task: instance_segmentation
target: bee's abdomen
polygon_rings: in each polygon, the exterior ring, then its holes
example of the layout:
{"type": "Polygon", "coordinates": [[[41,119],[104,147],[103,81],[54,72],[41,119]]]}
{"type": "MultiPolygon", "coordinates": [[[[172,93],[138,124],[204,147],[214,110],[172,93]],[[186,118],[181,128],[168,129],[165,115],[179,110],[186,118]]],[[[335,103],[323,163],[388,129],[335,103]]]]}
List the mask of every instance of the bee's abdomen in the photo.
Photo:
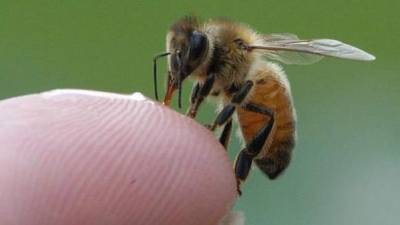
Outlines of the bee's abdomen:
{"type": "MultiPolygon", "coordinates": [[[[261,152],[257,156],[255,161],[259,168],[272,179],[276,178],[290,163],[291,153],[295,143],[295,115],[290,94],[285,86],[277,80],[269,78],[265,78],[260,80],[256,80],[252,94],[246,101],[271,109],[274,114],[274,124],[272,132],[266,141],[261,152]]],[[[245,142],[249,143],[257,133],[271,120],[268,116],[238,108],[238,117],[241,129],[245,142]]]]}

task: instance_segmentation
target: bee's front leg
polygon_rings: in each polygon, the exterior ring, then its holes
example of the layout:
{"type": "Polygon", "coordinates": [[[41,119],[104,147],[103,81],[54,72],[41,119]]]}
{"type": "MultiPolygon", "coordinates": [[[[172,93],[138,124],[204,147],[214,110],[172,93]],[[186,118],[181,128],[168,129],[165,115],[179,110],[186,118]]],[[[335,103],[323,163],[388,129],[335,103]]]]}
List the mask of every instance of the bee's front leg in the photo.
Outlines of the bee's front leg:
{"type": "Polygon", "coordinates": [[[203,84],[201,84],[197,82],[194,86],[192,90],[192,92],[190,100],[190,106],[186,114],[190,117],[195,119],[199,107],[204,100],[209,94],[213,86],[215,79],[215,75],[213,74],[209,74],[207,78],[203,84]]]}

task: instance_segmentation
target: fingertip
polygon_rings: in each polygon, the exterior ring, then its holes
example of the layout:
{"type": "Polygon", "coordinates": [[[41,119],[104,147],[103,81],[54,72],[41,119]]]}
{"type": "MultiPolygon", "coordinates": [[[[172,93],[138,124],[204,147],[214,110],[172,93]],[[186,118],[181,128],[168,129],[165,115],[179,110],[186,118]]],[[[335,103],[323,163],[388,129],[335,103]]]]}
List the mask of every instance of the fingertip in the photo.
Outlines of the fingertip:
{"type": "Polygon", "coordinates": [[[0,129],[0,143],[4,144],[1,152],[0,165],[8,170],[0,170],[0,207],[1,221],[14,222],[8,224],[53,224],[105,224],[148,224],[216,224],[230,209],[236,197],[235,181],[230,162],[225,151],[215,138],[213,134],[194,121],[139,94],[122,95],[100,92],[76,90],[58,90],[35,95],[31,95],[0,102],[0,116],[4,125],[0,129]],[[19,171],[14,173],[6,171],[19,171]]]}

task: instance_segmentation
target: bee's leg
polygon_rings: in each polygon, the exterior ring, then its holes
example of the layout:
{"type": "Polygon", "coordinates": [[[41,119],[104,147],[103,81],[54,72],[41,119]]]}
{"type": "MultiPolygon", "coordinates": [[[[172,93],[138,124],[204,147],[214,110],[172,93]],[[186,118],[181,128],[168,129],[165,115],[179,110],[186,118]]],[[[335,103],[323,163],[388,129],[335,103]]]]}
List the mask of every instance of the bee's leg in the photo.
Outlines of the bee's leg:
{"type": "Polygon", "coordinates": [[[227,104],[217,116],[217,117],[214,122],[210,127],[212,131],[216,129],[217,127],[221,126],[231,119],[232,116],[236,109],[236,107],[240,105],[243,101],[250,91],[253,85],[253,81],[248,80],[244,85],[240,87],[240,88],[235,94],[232,98],[231,103],[227,104]]]}
{"type": "Polygon", "coordinates": [[[191,93],[190,101],[190,105],[188,110],[187,111],[187,115],[193,118],[194,116],[189,115],[192,110],[193,107],[197,100],[199,94],[200,86],[200,85],[197,81],[193,86],[191,93]]]}
{"type": "Polygon", "coordinates": [[[226,149],[227,149],[229,141],[231,135],[232,127],[232,119],[230,119],[225,125],[225,126],[222,133],[221,134],[220,139],[219,137],[219,141],[225,148],[226,149]]]}
{"type": "Polygon", "coordinates": [[[246,110],[247,110],[265,115],[269,117],[270,119],[258,132],[255,136],[239,154],[237,157],[235,164],[235,172],[237,180],[238,187],[238,191],[240,194],[240,185],[247,177],[251,168],[252,162],[255,157],[259,154],[263,147],[273,127],[274,121],[274,116],[273,112],[269,109],[265,107],[251,103],[248,103],[242,106],[246,110]]]}
{"type": "Polygon", "coordinates": [[[210,73],[204,83],[205,84],[200,85],[199,83],[196,83],[192,90],[192,93],[190,101],[190,106],[186,116],[188,116],[192,118],[196,117],[197,112],[200,105],[203,101],[209,94],[213,86],[215,79],[215,75],[210,73]]]}

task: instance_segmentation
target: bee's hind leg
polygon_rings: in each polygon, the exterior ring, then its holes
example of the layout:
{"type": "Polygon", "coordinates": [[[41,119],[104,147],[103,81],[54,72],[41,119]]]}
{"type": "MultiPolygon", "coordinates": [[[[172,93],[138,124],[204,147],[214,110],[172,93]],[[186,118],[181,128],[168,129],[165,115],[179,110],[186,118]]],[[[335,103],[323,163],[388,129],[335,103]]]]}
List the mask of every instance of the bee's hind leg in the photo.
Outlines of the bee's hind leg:
{"type": "MultiPolygon", "coordinates": [[[[213,124],[209,127],[213,132],[217,127],[225,125],[225,126],[220,138],[220,143],[226,147],[228,143],[232,127],[232,116],[238,106],[240,107],[242,103],[250,91],[254,84],[252,80],[248,80],[234,95],[232,98],[231,103],[227,104],[218,115],[213,124]]],[[[241,195],[240,186],[241,181],[241,177],[248,177],[242,173],[248,173],[249,169],[246,169],[246,164],[250,168],[252,160],[255,156],[250,156],[249,160],[245,159],[247,153],[242,155],[237,159],[242,161],[235,166],[235,170],[237,181],[237,190],[240,196],[241,195]]]]}
{"type": "Polygon", "coordinates": [[[248,103],[242,106],[246,110],[248,110],[253,112],[260,113],[269,117],[270,119],[258,132],[253,139],[249,142],[245,148],[241,150],[235,162],[235,174],[237,179],[238,191],[240,194],[240,185],[247,177],[251,168],[253,160],[261,151],[272,130],[274,122],[274,116],[271,110],[265,107],[261,106],[252,103],[248,103]]]}

